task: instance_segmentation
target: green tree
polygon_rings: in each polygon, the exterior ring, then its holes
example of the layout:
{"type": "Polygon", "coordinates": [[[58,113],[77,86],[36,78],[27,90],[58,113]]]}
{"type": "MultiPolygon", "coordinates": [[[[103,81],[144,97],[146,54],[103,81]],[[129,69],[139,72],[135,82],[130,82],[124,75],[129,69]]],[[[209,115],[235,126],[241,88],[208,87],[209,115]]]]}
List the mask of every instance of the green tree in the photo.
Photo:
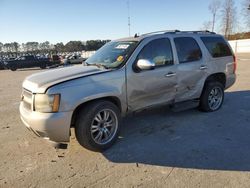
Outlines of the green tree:
{"type": "Polygon", "coordinates": [[[50,43],[47,41],[43,42],[39,44],[39,49],[41,53],[48,53],[51,49],[50,43]]]}
{"type": "Polygon", "coordinates": [[[27,52],[33,52],[37,53],[39,49],[38,46],[39,48],[39,43],[37,42],[27,42],[26,45],[27,52]]]}
{"type": "Polygon", "coordinates": [[[80,51],[84,50],[84,46],[82,42],[80,41],[70,41],[65,45],[65,49],[67,52],[71,52],[80,51]]]}
{"type": "Polygon", "coordinates": [[[54,47],[56,52],[65,52],[65,47],[63,43],[61,42],[54,45],[54,47]]]}

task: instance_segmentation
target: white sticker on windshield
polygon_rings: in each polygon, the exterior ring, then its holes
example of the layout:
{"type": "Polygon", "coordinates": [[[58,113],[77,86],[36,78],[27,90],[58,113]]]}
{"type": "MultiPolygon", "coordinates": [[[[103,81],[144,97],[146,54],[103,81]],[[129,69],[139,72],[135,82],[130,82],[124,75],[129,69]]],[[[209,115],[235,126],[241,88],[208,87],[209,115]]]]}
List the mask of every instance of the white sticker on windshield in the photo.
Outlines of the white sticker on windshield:
{"type": "Polygon", "coordinates": [[[120,44],[114,48],[118,49],[127,49],[129,46],[129,44],[120,44]]]}

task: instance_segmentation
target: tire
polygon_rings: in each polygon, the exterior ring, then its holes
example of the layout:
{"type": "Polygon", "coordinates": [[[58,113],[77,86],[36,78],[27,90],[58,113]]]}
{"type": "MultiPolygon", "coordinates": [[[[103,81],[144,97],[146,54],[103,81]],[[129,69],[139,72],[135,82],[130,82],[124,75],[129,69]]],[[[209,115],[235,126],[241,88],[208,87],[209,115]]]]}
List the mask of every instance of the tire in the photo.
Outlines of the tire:
{"type": "Polygon", "coordinates": [[[202,94],[200,98],[200,102],[199,107],[200,110],[206,112],[211,112],[216,111],[221,108],[224,98],[224,87],[221,83],[216,81],[212,81],[205,84],[202,94]]]}
{"type": "Polygon", "coordinates": [[[42,69],[46,69],[46,64],[42,65],[39,67],[42,69]]]}
{"type": "Polygon", "coordinates": [[[120,128],[121,118],[120,111],[116,105],[111,102],[107,101],[96,101],[88,104],[82,108],[79,112],[77,116],[75,128],[75,133],[78,143],[84,147],[93,151],[103,151],[111,147],[116,141],[119,134],[120,128]],[[106,113],[106,122],[105,117],[104,113],[106,113]]]}
{"type": "Polygon", "coordinates": [[[16,71],[18,69],[15,67],[11,67],[10,70],[12,71],[16,71]]]}

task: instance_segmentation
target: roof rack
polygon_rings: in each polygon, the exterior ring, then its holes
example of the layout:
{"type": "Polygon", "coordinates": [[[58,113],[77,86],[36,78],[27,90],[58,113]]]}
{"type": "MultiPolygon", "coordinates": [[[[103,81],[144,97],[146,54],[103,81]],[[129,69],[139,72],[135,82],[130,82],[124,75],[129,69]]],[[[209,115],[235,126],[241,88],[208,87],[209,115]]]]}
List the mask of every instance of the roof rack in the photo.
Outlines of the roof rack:
{"type": "Polygon", "coordinates": [[[172,33],[181,32],[178,30],[162,30],[160,31],[151,32],[143,34],[142,35],[142,36],[154,34],[161,34],[162,33],[163,34],[168,33],[172,33]]]}
{"type": "Polygon", "coordinates": [[[179,31],[179,33],[200,33],[213,34],[217,34],[214,32],[212,32],[208,30],[199,30],[197,31],[179,31]]]}
{"type": "MultiPolygon", "coordinates": [[[[212,34],[216,34],[215,32],[211,32],[207,30],[193,31],[188,31],[172,30],[161,30],[163,31],[158,31],[146,33],[141,35],[142,36],[156,34],[169,34],[173,33],[171,34],[178,33],[196,33],[196,34],[200,33],[203,34],[201,33],[212,34]]],[[[135,38],[140,36],[137,34],[136,33],[134,37],[135,37],[135,38]]]]}

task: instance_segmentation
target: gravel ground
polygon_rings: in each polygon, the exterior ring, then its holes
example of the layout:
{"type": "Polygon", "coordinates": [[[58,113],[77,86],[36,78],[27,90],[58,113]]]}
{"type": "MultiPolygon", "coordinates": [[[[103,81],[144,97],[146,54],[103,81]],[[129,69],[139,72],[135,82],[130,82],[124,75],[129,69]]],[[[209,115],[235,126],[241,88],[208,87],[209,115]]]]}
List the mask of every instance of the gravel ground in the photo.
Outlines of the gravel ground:
{"type": "Polygon", "coordinates": [[[203,113],[193,109],[180,112],[173,112],[165,107],[141,112],[123,120],[123,127],[118,142],[110,149],[103,153],[90,152],[80,146],[73,135],[67,150],[56,150],[47,142],[30,133],[20,121],[18,109],[22,82],[25,77],[40,70],[26,70],[13,72],[6,70],[0,72],[0,149],[0,187],[179,187],[250,187],[250,181],[250,81],[250,54],[240,54],[238,58],[237,82],[233,87],[226,91],[224,104],[221,110],[213,113],[203,113]]]}

